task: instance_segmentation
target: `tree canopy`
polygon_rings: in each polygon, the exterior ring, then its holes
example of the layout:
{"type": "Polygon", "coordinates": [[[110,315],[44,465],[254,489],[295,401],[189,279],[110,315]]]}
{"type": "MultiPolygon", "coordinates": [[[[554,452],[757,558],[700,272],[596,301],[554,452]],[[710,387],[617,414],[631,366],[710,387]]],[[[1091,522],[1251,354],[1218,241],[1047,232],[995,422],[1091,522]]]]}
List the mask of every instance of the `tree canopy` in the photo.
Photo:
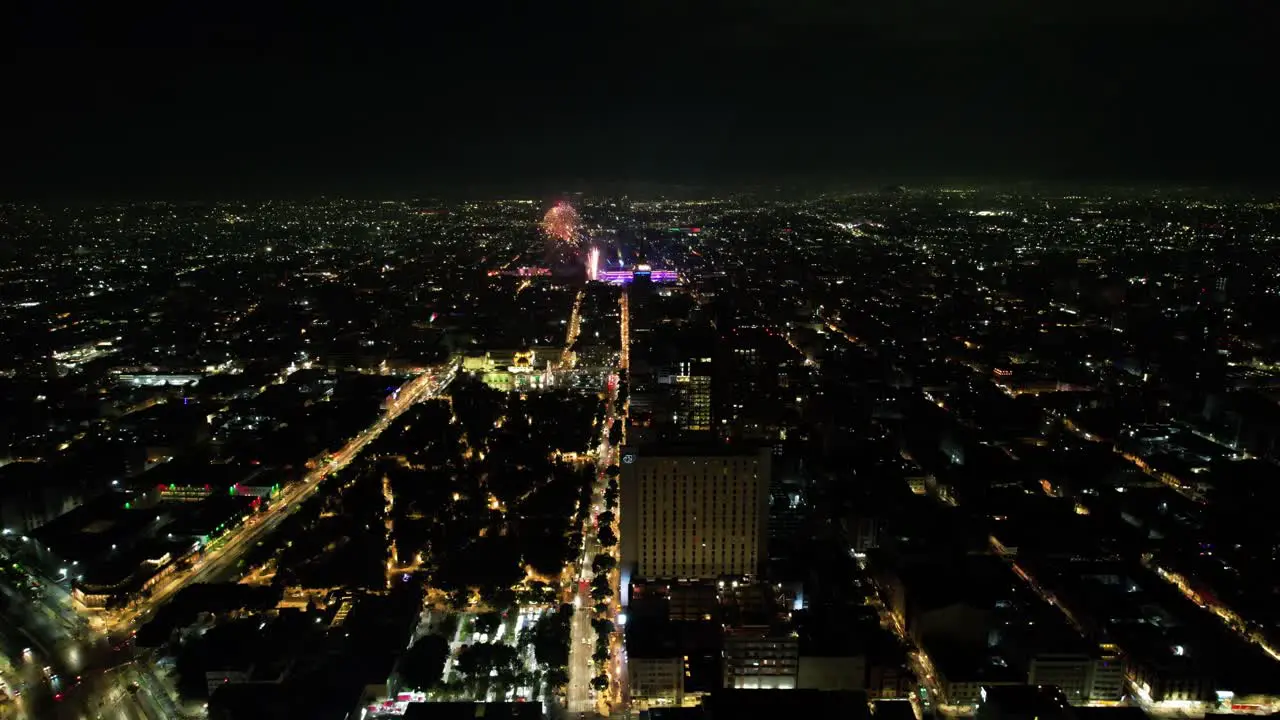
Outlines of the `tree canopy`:
{"type": "Polygon", "coordinates": [[[447,639],[438,635],[428,635],[421,638],[401,656],[396,666],[396,675],[399,681],[399,687],[403,689],[425,690],[436,687],[442,681],[445,664],[449,656],[449,643],[447,639]]]}

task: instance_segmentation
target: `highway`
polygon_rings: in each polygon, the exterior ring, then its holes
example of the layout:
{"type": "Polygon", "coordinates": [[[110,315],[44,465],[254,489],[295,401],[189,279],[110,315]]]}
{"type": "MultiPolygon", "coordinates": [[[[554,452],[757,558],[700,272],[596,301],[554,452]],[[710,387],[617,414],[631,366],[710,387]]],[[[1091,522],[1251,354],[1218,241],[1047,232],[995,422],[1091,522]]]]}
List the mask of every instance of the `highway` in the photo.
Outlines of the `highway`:
{"type": "MultiPolygon", "coordinates": [[[[566,688],[566,706],[570,713],[588,713],[594,710],[595,704],[590,683],[595,674],[592,657],[595,643],[595,633],[590,623],[594,602],[586,585],[591,579],[591,565],[598,546],[594,526],[594,518],[603,508],[603,494],[606,483],[605,466],[600,458],[606,457],[608,432],[613,420],[611,412],[607,412],[601,428],[600,444],[597,453],[596,473],[590,501],[591,509],[587,514],[582,531],[584,542],[581,556],[567,570],[566,575],[573,584],[573,601],[575,609],[570,626],[569,682],[566,688]]],[[[584,292],[578,291],[568,324],[561,368],[571,368],[576,359],[571,349],[579,333],[580,325],[580,307],[584,292]]]]}
{"type": "Polygon", "coordinates": [[[108,718],[114,720],[165,720],[182,716],[145,663],[135,661],[128,644],[116,649],[105,639],[78,625],[66,623],[67,614],[74,617],[70,604],[53,589],[46,590],[37,597],[23,596],[6,583],[1,588],[3,609],[0,613],[0,654],[8,658],[12,668],[4,677],[11,689],[21,693],[0,718],[14,719],[108,718]],[[130,683],[137,683],[138,692],[129,692],[130,683]]]}
{"type": "Polygon", "coordinates": [[[592,659],[597,635],[591,625],[595,601],[591,597],[588,583],[592,577],[592,562],[599,548],[592,519],[603,507],[603,492],[606,481],[602,465],[597,475],[596,486],[593,490],[592,499],[593,508],[583,529],[584,541],[583,553],[579,559],[574,598],[575,611],[571,623],[569,673],[569,682],[566,689],[567,707],[570,713],[587,713],[596,711],[595,693],[591,687],[591,680],[597,673],[592,659]]]}
{"type": "MultiPolygon", "coordinates": [[[[596,455],[596,475],[591,497],[591,509],[583,527],[584,545],[573,575],[576,585],[574,592],[575,611],[571,623],[569,681],[566,691],[566,702],[569,713],[588,713],[602,711],[604,697],[593,691],[590,684],[593,677],[598,674],[592,657],[595,648],[596,634],[591,624],[595,603],[590,594],[589,583],[593,577],[592,564],[595,556],[603,550],[597,539],[596,516],[605,509],[604,493],[608,483],[607,468],[616,458],[617,449],[608,444],[609,429],[615,419],[616,383],[611,382],[607,404],[607,410],[596,455]]],[[[614,604],[618,602],[617,572],[614,572],[614,604]]]]}
{"type": "Polygon", "coordinates": [[[414,404],[437,397],[453,382],[460,366],[460,361],[455,360],[439,372],[430,371],[419,374],[402,385],[388,400],[383,413],[375,423],[351,440],[326,463],[310,471],[298,482],[283,489],[266,510],[255,515],[243,526],[209,549],[187,570],[176,573],[157,587],[146,600],[133,607],[114,613],[100,616],[97,628],[123,633],[145,622],[152,613],[185,587],[194,583],[220,580],[234,572],[241,557],[261,540],[274,531],[299,504],[314,494],[328,476],[346,467],[362,450],[414,404]]]}
{"type": "Polygon", "coordinates": [[[593,602],[588,591],[580,589],[576,592],[575,601],[576,609],[572,618],[571,633],[570,661],[568,671],[570,680],[566,689],[566,704],[570,713],[585,713],[594,711],[590,682],[594,672],[591,656],[593,652],[594,640],[594,632],[590,626],[591,606],[593,602]]]}
{"type": "MultiPolygon", "coordinates": [[[[624,631],[625,617],[619,617],[622,596],[621,579],[620,568],[611,575],[615,601],[611,618],[618,629],[614,634],[611,645],[612,654],[610,666],[614,683],[613,687],[615,704],[625,717],[631,717],[631,701],[624,631]]],[[[617,464],[621,460],[618,456],[621,446],[627,442],[627,431],[630,400],[629,364],[630,356],[630,314],[628,289],[624,287],[620,296],[620,377],[627,382],[628,395],[618,408],[616,391],[611,397],[609,414],[621,422],[621,434],[619,446],[608,448],[606,458],[609,464],[617,464]]],[[[621,523],[622,510],[619,496],[618,506],[615,510],[614,530],[619,542],[614,551],[621,569],[621,523]]]]}
{"type": "Polygon", "coordinates": [[[579,290],[576,295],[567,325],[565,345],[563,349],[559,365],[560,369],[571,369],[576,366],[577,357],[572,348],[580,333],[581,307],[585,291],[579,290]]]}
{"type": "MultiPolygon", "coordinates": [[[[583,527],[584,545],[576,572],[575,611],[571,624],[569,682],[565,692],[568,713],[584,716],[592,713],[607,716],[613,710],[627,711],[629,696],[625,658],[625,645],[617,611],[621,600],[620,571],[611,572],[613,595],[607,616],[619,629],[612,637],[610,645],[612,654],[606,666],[613,682],[608,692],[598,693],[591,688],[591,679],[598,674],[592,657],[597,635],[591,625],[594,603],[587,584],[594,577],[591,567],[595,555],[604,550],[597,541],[596,515],[604,509],[604,492],[608,483],[607,468],[617,461],[618,448],[609,444],[609,430],[617,419],[625,424],[626,407],[618,408],[617,382],[615,377],[608,384],[607,408],[599,445],[596,451],[596,476],[591,499],[592,509],[583,527]]],[[[629,360],[629,309],[627,292],[624,287],[620,299],[621,345],[619,359],[621,376],[625,378],[629,360]]],[[[614,531],[620,533],[620,507],[615,512],[614,531]]]]}

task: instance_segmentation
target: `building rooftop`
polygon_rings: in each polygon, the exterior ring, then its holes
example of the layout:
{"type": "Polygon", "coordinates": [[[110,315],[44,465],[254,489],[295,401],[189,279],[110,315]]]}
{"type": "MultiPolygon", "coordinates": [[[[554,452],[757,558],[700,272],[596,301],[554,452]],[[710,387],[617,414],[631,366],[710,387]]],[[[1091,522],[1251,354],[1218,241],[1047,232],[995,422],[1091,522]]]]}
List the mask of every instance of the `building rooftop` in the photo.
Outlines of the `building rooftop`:
{"type": "Polygon", "coordinates": [[[433,702],[429,703],[410,703],[403,717],[410,720],[541,720],[542,714],[541,704],[530,702],[503,703],[497,702],[484,703],[462,702],[433,702]]]}
{"type": "Polygon", "coordinates": [[[982,699],[977,712],[977,720],[1032,720],[1037,717],[1046,720],[1068,720],[1072,718],[1072,708],[1060,688],[1050,685],[1015,685],[1011,686],[983,686],[981,695],[982,699]]]}
{"type": "Polygon", "coordinates": [[[723,444],[660,444],[656,443],[651,445],[624,448],[623,455],[632,453],[639,457],[655,458],[716,457],[755,457],[760,453],[763,447],[746,444],[727,445],[723,444]]]}
{"type": "Polygon", "coordinates": [[[131,496],[122,493],[108,493],[57,518],[33,533],[34,538],[62,560],[83,562],[110,552],[114,547],[123,548],[141,540],[154,530],[156,514],[132,510],[131,496]]]}
{"type": "Polygon", "coordinates": [[[708,716],[713,720],[728,720],[751,717],[838,718],[842,720],[866,720],[870,714],[866,693],[859,691],[823,691],[802,689],[780,690],[735,690],[728,689],[716,691],[704,701],[708,716]]]}
{"type": "Polygon", "coordinates": [[[1026,676],[1025,670],[1012,664],[1009,660],[998,654],[987,652],[978,652],[965,648],[954,647],[940,643],[931,643],[925,648],[937,673],[950,682],[983,683],[996,683],[1003,684],[1025,680],[1026,676]]]}
{"type": "Polygon", "coordinates": [[[196,486],[207,485],[212,491],[226,493],[228,488],[236,484],[257,485],[254,478],[267,469],[256,465],[232,463],[212,463],[196,459],[180,459],[158,465],[142,475],[138,483],[144,487],[173,485],[186,486],[196,486]]]}
{"type": "Polygon", "coordinates": [[[678,657],[700,649],[719,649],[723,645],[722,628],[717,622],[676,622],[652,618],[635,618],[628,621],[625,632],[627,655],[634,658],[657,658],[678,657]]]}

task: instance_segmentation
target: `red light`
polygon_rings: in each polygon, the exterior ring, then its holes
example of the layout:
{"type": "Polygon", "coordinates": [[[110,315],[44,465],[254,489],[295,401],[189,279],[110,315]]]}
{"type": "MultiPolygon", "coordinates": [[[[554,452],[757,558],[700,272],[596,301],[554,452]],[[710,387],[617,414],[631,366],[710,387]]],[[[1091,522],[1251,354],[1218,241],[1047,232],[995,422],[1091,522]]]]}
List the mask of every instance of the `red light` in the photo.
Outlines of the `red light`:
{"type": "Polygon", "coordinates": [[[57,693],[54,697],[55,701],[61,701],[63,698],[63,694],[61,693],[57,693]]]}

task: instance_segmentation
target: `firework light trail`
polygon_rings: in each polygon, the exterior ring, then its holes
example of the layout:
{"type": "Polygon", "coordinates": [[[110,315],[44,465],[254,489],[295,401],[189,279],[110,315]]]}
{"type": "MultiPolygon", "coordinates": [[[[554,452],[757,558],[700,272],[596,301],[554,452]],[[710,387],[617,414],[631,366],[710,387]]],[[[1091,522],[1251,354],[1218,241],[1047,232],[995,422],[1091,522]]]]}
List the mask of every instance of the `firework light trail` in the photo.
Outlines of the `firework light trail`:
{"type": "Polygon", "coordinates": [[[588,253],[587,270],[587,274],[588,280],[597,280],[599,276],[599,268],[601,260],[601,254],[598,247],[592,247],[588,253]]]}

